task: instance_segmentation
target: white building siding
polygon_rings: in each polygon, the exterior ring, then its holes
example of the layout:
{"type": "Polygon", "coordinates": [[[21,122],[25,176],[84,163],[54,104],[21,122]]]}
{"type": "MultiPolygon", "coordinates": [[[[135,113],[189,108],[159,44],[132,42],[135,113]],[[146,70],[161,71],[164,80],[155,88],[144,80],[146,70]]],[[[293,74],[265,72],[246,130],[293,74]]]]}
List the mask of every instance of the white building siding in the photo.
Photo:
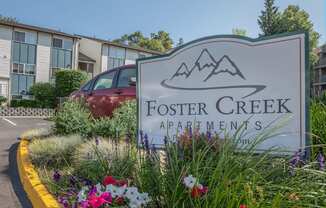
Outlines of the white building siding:
{"type": "Polygon", "coordinates": [[[80,52],[86,55],[96,61],[94,64],[94,75],[96,75],[102,72],[101,65],[102,47],[102,43],[97,41],[84,38],[83,37],[80,41],[79,40],[80,44],[79,48],[80,52]]]}
{"type": "Polygon", "coordinates": [[[12,35],[12,29],[9,27],[4,26],[0,26],[0,77],[10,78],[10,73],[11,55],[12,35]]]}
{"type": "Polygon", "coordinates": [[[38,33],[38,39],[36,65],[36,82],[48,82],[49,80],[50,71],[51,55],[51,44],[52,38],[51,40],[51,35],[46,33],[38,33]]]}
{"type": "Polygon", "coordinates": [[[137,59],[139,58],[139,54],[138,51],[127,49],[126,52],[126,58],[125,62],[126,66],[128,64],[135,64],[136,60],[137,59]]]}
{"type": "Polygon", "coordinates": [[[107,70],[108,66],[108,55],[109,55],[108,53],[109,49],[108,51],[108,46],[104,44],[103,43],[102,52],[101,69],[101,72],[103,72],[107,70]]]}
{"type": "Polygon", "coordinates": [[[9,80],[10,79],[0,78],[0,96],[3,96],[8,98],[9,92],[9,80]]]}

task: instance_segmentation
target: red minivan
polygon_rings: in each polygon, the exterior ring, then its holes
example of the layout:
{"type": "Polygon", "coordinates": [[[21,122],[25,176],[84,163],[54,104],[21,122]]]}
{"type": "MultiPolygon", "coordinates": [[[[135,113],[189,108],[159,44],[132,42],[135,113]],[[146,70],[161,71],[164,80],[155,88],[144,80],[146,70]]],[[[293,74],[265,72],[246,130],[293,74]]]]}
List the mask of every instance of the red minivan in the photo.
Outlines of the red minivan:
{"type": "Polygon", "coordinates": [[[74,92],[69,97],[73,99],[78,99],[83,98],[89,106],[94,117],[97,118],[105,116],[111,116],[114,109],[118,107],[120,103],[126,100],[132,99],[136,98],[136,65],[126,65],[121,67],[115,68],[105,72],[101,73],[85,84],[78,90],[74,92]]]}

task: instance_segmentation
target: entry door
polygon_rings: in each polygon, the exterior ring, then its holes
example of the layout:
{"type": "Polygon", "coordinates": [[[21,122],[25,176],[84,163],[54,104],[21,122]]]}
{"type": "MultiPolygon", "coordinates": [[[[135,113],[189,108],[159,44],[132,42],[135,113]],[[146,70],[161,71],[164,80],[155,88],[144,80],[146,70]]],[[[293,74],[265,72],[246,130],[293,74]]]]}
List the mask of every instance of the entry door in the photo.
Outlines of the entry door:
{"type": "Polygon", "coordinates": [[[90,94],[87,100],[88,103],[94,117],[96,118],[104,116],[109,116],[112,114],[112,110],[117,106],[118,102],[118,94],[116,94],[115,84],[115,80],[116,70],[115,70],[104,74],[100,75],[96,80],[93,86],[93,89],[90,94]]]}

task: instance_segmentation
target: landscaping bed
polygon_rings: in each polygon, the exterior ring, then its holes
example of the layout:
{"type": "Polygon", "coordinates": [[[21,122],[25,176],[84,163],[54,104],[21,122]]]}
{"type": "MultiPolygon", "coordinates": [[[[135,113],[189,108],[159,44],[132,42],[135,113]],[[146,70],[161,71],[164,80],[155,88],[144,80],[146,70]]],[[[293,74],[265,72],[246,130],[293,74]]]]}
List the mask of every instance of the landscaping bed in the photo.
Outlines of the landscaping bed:
{"type": "MultiPolygon", "coordinates": [[[[134,101],[128,101],[115,111],[113,117],[96,120],[92,118],[88,109],[82,104],[69,101],[64,104],[54,119],[55,127],[49,132],[44,131],[27,133],[23,137],[31,139],[29,146],[29,156],[42,182],[63,207],[215,207],[240,208],[250,207],[326,207],[326,187],[325,163],[321,148],[325,144],[319,139],[313,139],[319,146],[313,149],[313,157],[309,161],[304,158],[304,152],[299,152],[289,157],[277,157],[273,154],[274,148],[258,155],[254,152],[255,146],[269,137],[273,136],[273,130],[268,130],[254,139],[255,143],[243,147],[241,153],[236,150],[236,141],[240,136],[239,132],[228,139],[222,139],[214,131],[201,134],[195,129],[186,129],[178,138],[176,142],[165,141],[165,152],[149,145],[149,139],[146,132],[141,132],[141,142],[144,149],[138,149],[135,141],[136,129],[136,105],[134,101]]],[[[326,111],[322,104],[317,104],[319,111],[326,111]]],[[[316,124],[321,121],[315,119],[313,123],[313,133],[316,124]]],[[[313,106],[312,110],[316,110],[317,106],[313,106]]]]}

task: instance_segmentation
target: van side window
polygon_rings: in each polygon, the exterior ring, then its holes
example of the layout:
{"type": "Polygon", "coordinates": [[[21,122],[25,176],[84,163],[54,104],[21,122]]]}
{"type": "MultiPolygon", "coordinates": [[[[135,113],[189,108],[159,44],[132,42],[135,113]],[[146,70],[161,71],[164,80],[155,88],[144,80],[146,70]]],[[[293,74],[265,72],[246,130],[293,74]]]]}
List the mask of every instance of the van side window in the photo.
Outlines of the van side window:
{"type": "Polygon", "coordinates": [[[130,85],[130,81],[133,80],[131,79],[136,80],[136,69],[134,68],[126,68],[128,69],[123,69],[121,70],[118,78],[118,82],[117,86],[118,88],[129,87],[130,85]]]}
{"type": "Polygon", "coordinates": [[[105,89],[109,89],[113,87],[113,83],[114,77],[116,73],[116,71],[111,71],[113,72],[106,73],[102,75],[96,80],[93,90],[105,89]]]}

